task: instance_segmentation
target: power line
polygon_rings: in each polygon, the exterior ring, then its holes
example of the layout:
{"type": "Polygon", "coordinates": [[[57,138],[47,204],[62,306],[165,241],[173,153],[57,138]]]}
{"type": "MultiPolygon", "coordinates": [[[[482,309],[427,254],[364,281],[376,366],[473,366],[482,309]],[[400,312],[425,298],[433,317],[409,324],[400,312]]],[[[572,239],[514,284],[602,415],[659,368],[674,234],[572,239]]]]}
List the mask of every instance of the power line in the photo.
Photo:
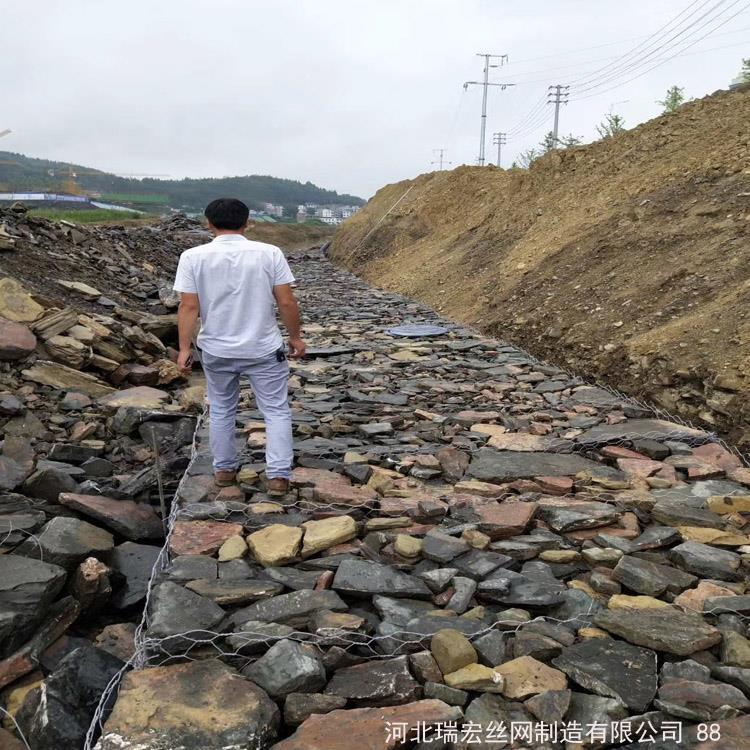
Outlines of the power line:
{"type": "MultiPolygon", "coordinates": [[[[585,96],[578,96],[578,94],[598,89],[607,84],[604,82],[590,87],[573,94],[574,100],[581,100],[600,95],[633,81],[648,73],[663,64],[681,55],[686,50],[698,43],[710,35],[710,31],[697,39],[693,40],[683,47],[681,51],[659,61],[650,67],[623,81],[619,81],[616,86],[585,96]]],[[[750,6],[750,1],[738,11],[726,18],[722,20],[720,24],[713,28],[719,28],[730,21],[750,6]]],[[[732,5],[734,5],[740,0],[736,0],[732,5]]]]}
{"type": "MultiPolygon", "coordinates": [[[[707,26],[717,20],[723,11],[717,16],[708,19],[698,25],[686,38],[680,39],[688,29],[701,21],[726,2],[726,0],[721,0],[687,28],[676,34],[660,46],[653,50],[637,61],[632,61],[618,70],[614,70],[602,77],[592,76],[582,79],[577,83],[573,81],[574,95],[587,92],[605,85],[631,72],[635,72],[639,68],[654,62],[654,55],[666,52],[687,41],[707,26]]],[[[704,36],[694,40],[681,49],[686,49],[707,36],[714,30],[730,20],[733,16],[724,20],[717,26],[707,32],[704,36]]],[[[726,10],[729,10],[742,0],[734,0],[726,10]]]]}
{"type": "MultiPolygon", "coordinates": [[[[696,12],[714,0],[694,0],[688,6],[641,42],[631,49],[619,56],[613,61],[582,76],[568,83],[585,85],[588,81],[598,77],[610,69],[618,67],[621,63],[625,63],[631,56],[641,54],[660,42],[663,36],[674,30],[669,28],[696,5],[700,6],[687,16],[687,20],[696,12]]],[[[722,4],[726,0],[718,0],[718,5],[722,4]]]]}
{"type": "MultiPolygon", "coordinates": [[[[700,54],[746,45],[745,41],[703,49],[696,50],[689,52],[684,51],[698,43],[708,36],[718,36],[711,32],[685,46],[680,52],[665,58],[659,58],[652,67],[620,84],[609,89],[584,96],[578,96],[574,93],[572,97],[574,101],[587,99],[599,95],[603,95],[636,78],[675,58],[700,54]]],[[[546,117],[539,117],[540,111],[540,102],[544,102],[544,96],[534,104],[529,112],[512,128],[507,132],[510,138],[519,138],[537,129],[540,123],[544,121],[546,117]]],[[[750,3],[735,14],[724,20],[722,26],[727,23],[742,12],[746,10],[750,3]]],[[[549,79],[540,78],[524,83],[539,83],[549,79]]],[[[736,33],[732,31],[726,33],[736,33]]],[[[739,31],[748,29],[740,29],[739,31]]]]}
{"type": "MultiPolygon", "coordinates": [[[[504,79],[515,79],[522,78],[536,74],[549,73],[559,73],[560,69],[578,67],[617,59],[617,55],[607,57],[592,59],[551,67],[504,75],[504,79]]],[[[724,36],[739,33],[750,30],[750,26],[738,29],[734,29],[716,34],[711,34],[712,37],[724,36]]],[[[697,54],[703,51],[709,51],[719,49],[723,49],[735,46],[748,45],[744,39],[743,41],[727,45],[712,48],[704,50],[698,50],[692,54],[697,54]]],[[[537,78],[537,79],[518,81],[515,83],[534,83],[549,80],[545,78],[537,78]]]]}

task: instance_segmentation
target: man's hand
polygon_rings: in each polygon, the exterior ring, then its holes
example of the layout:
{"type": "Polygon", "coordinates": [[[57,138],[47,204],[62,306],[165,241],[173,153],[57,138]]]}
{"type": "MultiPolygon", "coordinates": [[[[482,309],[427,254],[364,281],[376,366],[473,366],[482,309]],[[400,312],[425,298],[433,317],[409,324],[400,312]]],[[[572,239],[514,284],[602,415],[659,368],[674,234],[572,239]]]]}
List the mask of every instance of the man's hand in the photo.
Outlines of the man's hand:
{"type": "Polygon", "coordinates": [[[302,359],[305,355],[306,349],[306,345],[304,341],[300,338],[289,338],[289,347],[290,357],[293,359],[302,359]]]}
{"type": "Polygon", "coordinates": [[[193,359],[193,355],[192,350],[188,349],[189,350],[180,350],[177,359],[177,364],[184,374],[189,375],[192,369],[193,359]]]}

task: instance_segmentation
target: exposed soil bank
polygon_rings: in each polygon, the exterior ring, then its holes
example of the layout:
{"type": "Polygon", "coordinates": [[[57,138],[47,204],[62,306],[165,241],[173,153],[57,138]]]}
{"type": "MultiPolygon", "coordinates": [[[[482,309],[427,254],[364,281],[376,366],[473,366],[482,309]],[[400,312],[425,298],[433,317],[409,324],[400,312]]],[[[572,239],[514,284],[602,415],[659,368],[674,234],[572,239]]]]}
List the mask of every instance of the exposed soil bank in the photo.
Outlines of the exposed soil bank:
{"type": "Polygon", "coordinates": [[[442,312],[580,373],[587,374],[725,434],[746,451],[750,446],[750,326],[747,303],[750,293],[750,91],[717,93],[606,141],[550,154],[525,171],[469,167],[422,175],[413,180],[386,186],[336,233],[331,250],[332,258],[377,285],[419,298],[442,312]]]}

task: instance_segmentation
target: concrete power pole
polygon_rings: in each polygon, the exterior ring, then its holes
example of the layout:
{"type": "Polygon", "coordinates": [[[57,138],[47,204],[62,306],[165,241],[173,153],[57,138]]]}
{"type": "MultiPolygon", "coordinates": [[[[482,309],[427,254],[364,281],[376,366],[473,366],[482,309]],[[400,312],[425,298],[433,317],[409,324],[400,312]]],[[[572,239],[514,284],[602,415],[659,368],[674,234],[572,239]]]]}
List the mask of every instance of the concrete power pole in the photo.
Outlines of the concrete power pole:
{"type": "Polygon", "coordinates": [[[560,104],[568,104],[569,90],[569,86],[558,85],[549,85],[548,100],[548,104],[554,103],[555,107],[553,133],[553,141],[556,145],[558,141],[559,121],[559,114],[560,104]]]}
{"type": "Polygon", "coordinates": [[[497,132],[493,134],[493,144],[497,146],[497,166],[500,167],[501,165],[501,149],[503,145],[506,145],[507,141],[507,134],[502,132],[497,132]]]}
{"type": "Polygon", "coordinates": [[[437,149],[433,149],[433,153],[438,155],[436,159],[431,162],[432,165],[439,164],[439,170],[442,171],[444,163],[447,164],[452,164],[452,162],[444,160],[444,156],[447,149],[443,148],[439,148],[437,149]]]}
{"type": "Polygon", "coordinates": [[[485,160],[486,124],[487,110],[488,86],[498,86],[503,90],[507,87],[516,84],[502,83],[495,83],[489,82],[489,74],[490,68],[496,68],[501,67],[508,59],[508,55],[497,55],[485,53],[476,53],[484,59],[483,81],[468,81],[464,83],[464,89],[467,89],[469,85],[479,85],[483,87],[482,106],[479,153],[478,158],[478,166],[484,166],[485,160]],[[490,59],[497,59],[501,62],[497,64],[492,64],[490,59]]]}

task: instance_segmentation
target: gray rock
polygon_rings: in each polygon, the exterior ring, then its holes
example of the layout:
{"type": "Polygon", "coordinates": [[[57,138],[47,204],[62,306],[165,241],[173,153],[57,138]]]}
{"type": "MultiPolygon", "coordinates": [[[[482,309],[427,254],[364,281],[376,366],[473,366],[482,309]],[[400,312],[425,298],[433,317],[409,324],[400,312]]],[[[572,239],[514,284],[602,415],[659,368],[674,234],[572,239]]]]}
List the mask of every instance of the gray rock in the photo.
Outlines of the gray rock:
{"type": "Polygon", "coordinates": [[[44,689],[36,688],[30,692],[18,713],[17,720],[29,744],[37,750],[55,750],[82,747],[99,698],[123,664],[121,660],[100,649],[90,647],[76,649],[63,658],[44,682],[44,689]]]}
{"type": "Polygon", "coordinates": [[[48,455],[49,460],[77,465],[97,456],[101,454],[101,449],[78,444],[68,443],[54,443],[48,455]]]}
{"type": "Polygon", "coordinates": [[[660,673],[660,682],[663,684],[669,681],[674,680],[710,681],[711,670],[706,666],[692,659],[685,659],[687,660],[672,662],[666,662],[663,666],[660,673]]]}
{"type": "Polygon", "coordinates": [[[296,692],[315,692],[325,685],[326,673],[321,661],[299,644],[290,640],[283,640],[276,643],[262,656],[255,662],[244,670],[243,674],[261,687],[273,697],[278,698],[296,692]]]}
{"type": "Polygon", "coordinates": [[[542,506],[539,511],[544,519],[554,531],[562,533],[612,524],[621,516],[621,512],[613,506],[596,502],[577,502],[567,507],[563,506],[542,506]]]}
{"type": "Polygon", "coordinates": [[[468,609],[478,584],[473,579],[457,576],[453,580],[453,584],[455,592],[446,605],[446,609],[452,610],[460,614],[464,613],[468,609]]]}
{"type": "Polygon", "coordinates": [[[596,694],[620,699],[627,707],[635,711],[644,711],[650,704],[657,690],[656,655],[653,651],[637,647],[625,642],[612,639],[592,638],[565,648],[560,655],[552,661],[553,665],[564,672],[582,687],[596,694]]]}
{"type": "Polygon", "coordinates": [[[425,601],[405,598],[398,599],[380,595],[374,595],[372,601],[381,619],[397,625],[405,625],[411,620],[435,609],[434,603],[425,601]]]}
{"type": "Polygon", "coordinates": [[[506,649],[509,638],[498,630],[493,629],[485,634],[480,636],[472,641],[472,644],[478,654],[480,663],[492,667],[498,666],[506,660],[506,649]]]}
{"type": "Polygon", "coordinates": [[[584,444],[602,444],[612,442],[620,442],[626,440],[641,440],[645,438],[655,440],[683,440],[688,439],[692,441],[698,440],[704,442],[710,437],[708,433],[681,425],[680,424],[658,419],[629,419],[622,423],[611,425],[599,425],[588,430],[577,438],[578,442],[584,444]]]}
{"type": "Polygon", "coordinates": [[[145,598],[151,574],[160,551],[159,547],[131,542],[125,542],[114,549],[110,557],[110,565],[115,573],[114,578],[116,586],[111,602],[116,609],[125,609],[139,603],[145,598]]]}
{"type": "Polygon", "coordinates": [[[434,593],[440,593],[446,589],[455,575],[458,573],[458,568],[450,567],[452,568],[434,568],[436,569],[416,573],[417,577],[423,580],[434,593]]]}
{"type": "Polygon", "coordinates": [[[422,580],[398,571],[390,566],[365,560],[345,559],[339,566],[334,578],[332,588],[343,593],[356,596],[366,596],[378,594],[429,599],[432,595],[428,587],[422,580]]]}
{"type": "Polygon", "coordinates": [[[440,700],[449,705],[457,706],[461,707],[465,706],[469,699],[469,693],[463,690],[453,688],[441,683],[431,682],[424,683],[424,697],[430,699],[435,699],[440,700]]]}
{"type": "Polygon", "coordinates": [[[212,601],[196,594],[175,583],[164,582],[154,588],[151,595],[148,629],[147,634],[149,638],[164,639],[163,648],[169,651],[191,643],[192,639],[206,638],[207,633],[216,630],[225,618],[224,610],[212,601]]]}
{"type": "Polygon", "coordinates": [[[481,580],[499,568],[507,567],[513,563],[513,558],[506,555],[491,551],[485,551],[473,549],[454,559],[452,563],[456,568],[460,572],[467,576],[476,580],[481,580]]]}
{"type": "Polygon", "coordinates": [[[291,627],[274,623],[268,623],[257,621],[249,621],[237,625],[233,634],[226,636],[227,643],[236,651],[243,654],[250,654],[261,653],[267,650],[269,646],[279,641],[290,638],[295,631],[291,627]]]}
{"type": "Polygon", "coordinates": [[[180,582],[197,579],[206,579],[217,578],[218,574],[217,567],[217,559],[203,555],[182,555],[174,558],[171,565],[166,571],[166,575],[169,580],[180,582]]]}
{"type": "Polygon", "coordinates": [[[745,668],[720,665],[716,665],[711,668],[711,676],[715,679],[733,686],[742,691],[746,696],[750,697],[750,668],[745,668]]]}
{"type": "Polygon", "coordinates": [[[712,647],[721,641],[721,634],[719,630],[705,622],[700,616],[684,613],[672,608],[657,608],[653,609],[621,610],[608,610],[599,612],[594,618],[595,624],[617,635],[634,644],[657,650],[684,656],[712,647]]]}
{"type": "Polygon", "coordinates": [[[740,689],[724,683],[683,680],[672,680],[659,687],[658,699],[655,704],[659,708],[675,716],[694,721],[710,721],[714,718],[721,718],[719,712],[725,705],[743,712],[750,708],[750,702],[740,689]]]}
{"type": "Polygon", "coordinates": [[[325,694],[346,698],[354,707],[366,707],[396,705],[413,701],[421,697],[421,687],[412,676],[408,667],[408,657],[399,656],[392,659],[375,660],[337,670],[325,689],[325,694]]]}
{"type": "Polygon", "coordinates": [[[422,552],[423,556],[436,562],[443,565],[450,562],[455,558],[466,553],[469,549],[468,543],[459,538],[448,535],[436,530],[432,530],[426,534],[423,540],[422,552]]]}
{"type": "Polygon", "coordinates": [[[574,454],[531,452],[498,451],[488,448],[481,448],[467,470],[468,475],[482,481],[494,483],[510,482],[519,479],[532,478],[536,476],[574,476],[580,472],[585,471],[597,477],[620,478],[624,476],[619,471],[574,454]]]}
{"type": "Polygon", "coordinates": [[[316,591],[304,589],[257,602],[239,610],[232,615],[232,622],[236,624],[253,620],[285,624],[293,627],[304,626],[316,611],[326,609],[343,612],[347,610],[347,605],[335,592],[330,590],[316,591]]]}
{"type": "Polygon", "coordinates": [[[702,577],[728,581],[737,581],[742,580],[744,574],[739,571],[741,559],[737,553],[693,541],[687,541],[673,548],[670,553],[670,558],[677,566],[689,572],[702,577]]]}
{"type": "Polygon", "coordinates": [[[573,691],[570,697],[570,702],[566,717],[566,723],[576,722],[584,728],[582,745],[585,747],[600,746],[599,742],[591,743],[591,736],[586,736],[585,728],[594,724],[604,725],[607,739],[611,738],[612,724],[628,716],[627,707],[618,699],[586,694],[573,691]]]}
{"type": "Polygon", "coordinates": [[[32,497],[42,499],[55,504],[60,492],[75,492],[79,489],[77,482],[66,472],[58,469],[50,468],[42,468],[33,473],[24,483],[24,493],[32,497]]]}
{"type": "Polygon", "coordinates": [[[66,576],[65,570],[57,565],[12,554],[0,555],[0,608],[10,610],[29,615],[34,615],[45,610],[47,605],[52,602],[65,584],[66,576]]]}
{"type": "Polygon", "coordinates": [[[338,696],[319,693],[291,693],[286,696],[284,704],[284,722],[290,726],[298,726],[313,714],[322,714],[346,707],[347,700],[338,696]]]}
{"type": "Polygon", "coordinates": [[[670,566],[662,565],[627,555],[620,559],[612,572],[612,577],[627,588],[641,594],[656,597],[668,590],[676,594],[695,584],[696,578],[670,566]]]}
{"type": "Polygon", "coordinates": [[[42,557],[46,561],[70,570],[87,557],[105,556],[114,548],[114,539],[110,533],[91,524],[74,518],[64,517],[55,517],[48,522],[34,539],[29,539],[18,547],[16,551],[19,555],[36,558],[42,557]]]}
{"type": "Polygon", "coordinates": [[[562,721],[569,707],[572,693],[567,689],[562,690],[550,690],[531,697],[524,702],[525,707],[540,721],[549,724],[554,724],[562,721]]]}

